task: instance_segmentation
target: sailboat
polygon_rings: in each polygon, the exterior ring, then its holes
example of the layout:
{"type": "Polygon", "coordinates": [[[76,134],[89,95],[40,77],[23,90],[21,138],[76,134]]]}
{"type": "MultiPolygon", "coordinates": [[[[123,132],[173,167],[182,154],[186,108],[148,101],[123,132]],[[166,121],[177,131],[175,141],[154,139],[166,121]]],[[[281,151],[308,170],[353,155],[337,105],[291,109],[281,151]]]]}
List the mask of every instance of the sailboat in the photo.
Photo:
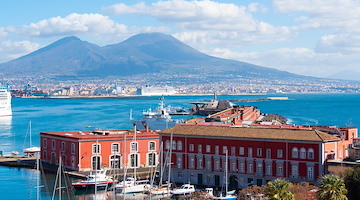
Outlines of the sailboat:
{"type": "MultiPolygon", "coordinates": [[[[117,184],[115,186],[116,191],[117,191],[124,194],[129,193],[135,193],[144,192],[150,188],[150,184],[149,180],[137,180],[137,174],[136,170],[137,166],[134,166],[134,177],[126,177],[126,170],[124,173],[124,180],[117,184]]],[[[134,125],[134,134],[133,141],[136,142],[136,135],[137,131],[136,129],[136,125],[134,125]]],[[[124,142],[126,142],[125,139],[124,142]]]]}
{"type": "Polygon", "coordinates": [[[224,197],[222,193],[220,196],[221,197],[214,197],[213,199],[230,200],[236,200],[237,198],[237,197],[235,194],[234,196],[235,190],[231,191],[228,191],[228,151],[226,151],[225,170],[225,195],[224,197]]]}
{"type": "MultiPolygon", "coordinates": [[[[28,129],[29,135],[29,139],[30,147],[23,149],[23,152],[29,157],[33,157],[37,154],[36,153],[40,152],[40,147],[36,147],[32,146],[32,140],[31,125],[31,120],[29,123],[28,129]]],[[[26,135],[27,137],[27,134],[26,135]]]]}

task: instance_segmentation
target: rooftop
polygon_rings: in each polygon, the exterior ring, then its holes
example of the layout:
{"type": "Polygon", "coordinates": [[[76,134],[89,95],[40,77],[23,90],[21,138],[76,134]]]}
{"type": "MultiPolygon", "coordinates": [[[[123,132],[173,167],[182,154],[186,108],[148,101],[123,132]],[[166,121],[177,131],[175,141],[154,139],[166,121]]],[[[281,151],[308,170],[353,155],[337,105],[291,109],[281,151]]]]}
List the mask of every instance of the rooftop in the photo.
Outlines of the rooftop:
{"type": "MultiPolygon", "coordinates": [[[[126,138],[130,138],[134,136],[134,130],[95,130],[93,131],[74,131],[54,132],[41,132],[41,135],[57,136],[57,137],[83,140],[90,139],[96,139],[101,140],[105,139],[124,138],[126,134],[126,138]]],[[[152,131],[147,132],[145,131],[139,131],[139,129],[136,133],[136,138],[151,137],[157,137],[159,133],[152,131]]]]}
{"type": "Polygon", "coordinates": [[[170,134],[173,132],[174,135],[202,136],[221,137],[243,138],[250,139],[257,139],[280,140],[308,141],[317,142],[337,141],[341,139],[336,136],[317,130],[290,129],[261,128],[244,127],[228,126],[219,126],[189,125],[177,125],[177,126],[167,129],[160,131],[159,134],[170,134]]]}

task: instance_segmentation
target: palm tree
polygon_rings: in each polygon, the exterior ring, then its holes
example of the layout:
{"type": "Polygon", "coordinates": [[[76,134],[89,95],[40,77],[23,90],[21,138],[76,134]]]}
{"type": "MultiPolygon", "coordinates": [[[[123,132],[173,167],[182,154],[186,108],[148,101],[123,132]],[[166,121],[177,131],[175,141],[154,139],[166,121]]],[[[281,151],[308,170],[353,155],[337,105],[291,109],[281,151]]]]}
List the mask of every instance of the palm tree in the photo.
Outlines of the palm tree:
{"type": "Polygon", "coordinates": [[[277,179],[273,181],[269,181],[266,185],[266,196],[271,200],[293,200],[294,198],[294,196],[289,190],[290,185],[291,187],[291,183],[290,183],[285,180],[281,179],[277,179]]]}
{"type": "Polygon", "coordinates": [[[338,176],[329,174],[323,176],[320,181],[320,188],[318,192],[318,196],[320,200],[347,200],[347,199],[346,195],[348,191],[347,190],[344,183],[344,180],[338,176]]]}

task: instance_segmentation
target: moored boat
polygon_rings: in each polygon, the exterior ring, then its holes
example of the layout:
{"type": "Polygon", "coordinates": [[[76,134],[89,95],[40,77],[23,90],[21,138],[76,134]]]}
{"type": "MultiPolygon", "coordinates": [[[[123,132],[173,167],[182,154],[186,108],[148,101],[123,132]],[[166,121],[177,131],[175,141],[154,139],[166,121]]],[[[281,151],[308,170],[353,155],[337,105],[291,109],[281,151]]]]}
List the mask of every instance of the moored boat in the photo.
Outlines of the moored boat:
{"type": "Polygon", "coordinates": [[[186,184],[182,185],[180,188],[174,189],[170,192],[175,195],[185,195],[195,192],[195,188],[194,185],[189,184],[186,184]]]}
{"type": "Polygon", "coordinates": [[[137,193],[144,192],[150,188],[150,185],[148,180],[136,180],[132,177],[127,177],[125,180],[115,185],[115,188],[117,192],[122,193],[137,193]]]}
{"type": "Polygon", "coordinates": [[[74,183],[72,183],[72,186],[77,190],[94,190],[96,186],[97,191],[98,190],[105,190],[110,188],[115,184],[119,182],[116,180],[114,180],[110,177],[106,176],[106,171],[98,171],[94,173],[87,176],[86,180],[81,181],[74,183]]]}

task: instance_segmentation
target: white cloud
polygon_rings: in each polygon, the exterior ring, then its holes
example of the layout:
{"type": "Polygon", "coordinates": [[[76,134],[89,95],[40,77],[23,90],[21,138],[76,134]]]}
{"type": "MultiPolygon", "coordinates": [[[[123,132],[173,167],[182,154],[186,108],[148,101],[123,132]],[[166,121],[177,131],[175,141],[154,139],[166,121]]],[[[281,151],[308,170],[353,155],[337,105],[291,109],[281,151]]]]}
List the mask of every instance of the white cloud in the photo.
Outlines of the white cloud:
{"type": "Polygon", "coordinates": [[[116,23],[108,17],[100,14],[80,14],[74,13],[64,17],[55,17],[39,21],[39,22],[28,24],[30,25],[25,25],[20,28],[13,28],[8,30],[13,31],[20,35],[35,36],[45,36],[64,35],[83,34],[92,35],[109,34],[122,33],[127,32],[127,27],[124,25],[116,23]]]}
{"type": "Polygon", "coordinates": [[[230,39],[234,39],[235,43],[240,43],[244,42],[249,43],[273,42],[286,40],[292,37],[290,28],[283,26],[277,27],[265,22],[254,19],[250,12],[266,12],[266,8],[258,3],[252,3],[247,6],[240,6],[228,3],[221,3],[207,0],[201,1],[169,0],[171,1],[160,1],[147,5],[141,3],[129,6],[122,3],[111,6],[103,9],[106,11],[113,14],[119,15],[132,13],[156,17],[159,21],[167,23],[175,23],[181,31],[177,36],[183,38],[193,38],[190,40],[183,40],[184,42],[191,41],[220,41],[223,43],[230,39]],[[207,38],[203,39],[197,38],[206,35],[207,38]],[[231,36],[232,38],[227,38],[222,36],[231,36]]]}
{"type": "Polygon", "coordinates": [[[0,63],[6,62],[32,52],[40,48],[40,45],[36,43],[28,41],[17,41],[15,42],[7,40],[5,41],[0,41],[0,63]]]}
{"type": "Polygon", "coordinates": [[[0,28],[0,38],[6,37],[8,34],[5,30],[5,28],[1,27],[0,28]]]}
{"type": "Polygon", "coordinates": [[[287,48],[277,49],[266,52],[238,52],[227,49],[216,48],[211,50],[205,51],[204,52],[214,56],[246,62],[254,64],[273,68],[298,74],[320,77],[325,77],[336,73],[343,70],[349,70],[358,71],[358,64],[360,60],[357,55],[346,55],[338,53],[318,53],[306,48],[297,48],[291,49],[287,48]]]}

